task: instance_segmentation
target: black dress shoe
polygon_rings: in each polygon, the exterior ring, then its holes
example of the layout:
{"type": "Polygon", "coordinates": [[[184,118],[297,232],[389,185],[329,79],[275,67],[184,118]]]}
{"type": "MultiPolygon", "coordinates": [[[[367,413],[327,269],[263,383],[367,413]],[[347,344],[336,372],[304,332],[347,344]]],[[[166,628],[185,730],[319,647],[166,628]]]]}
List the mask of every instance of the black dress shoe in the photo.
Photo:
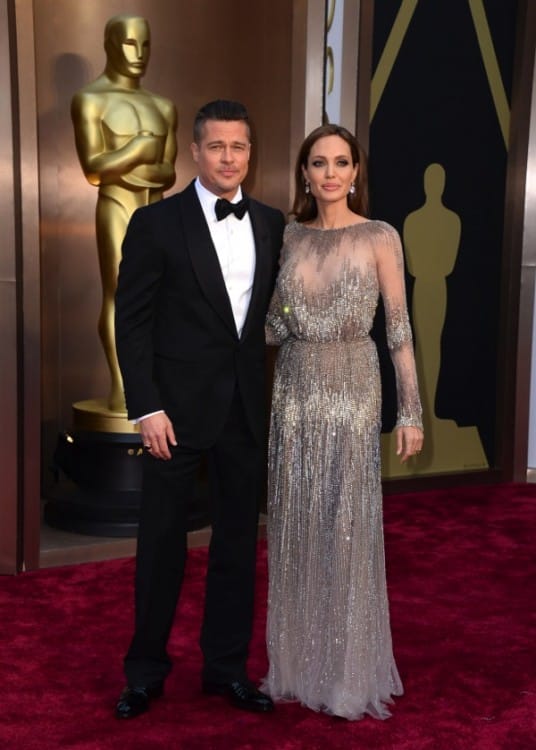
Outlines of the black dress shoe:
{"type": "Polygon", "coordinates": [[[159,682],[148,686],[137,686],[133,687],[127,686],[122,692],[116,707],[115,713],[117,718],[127,719],[134,718],[147,711],[149,707],[151,699],[160,697],[163,693],[163,682],[159,682]]]}
{"type": "Polygon", "coordinates": [[[221,695],[226,697],[231,703],[234,706],[241,709],[256,712],[270,712],[274,710],[274,704],[270,697],[260,691],[247,681],[234,681],[230,683],[220,683],[204,682],[202,688],[204,693],[212,695],[221,695]]]}

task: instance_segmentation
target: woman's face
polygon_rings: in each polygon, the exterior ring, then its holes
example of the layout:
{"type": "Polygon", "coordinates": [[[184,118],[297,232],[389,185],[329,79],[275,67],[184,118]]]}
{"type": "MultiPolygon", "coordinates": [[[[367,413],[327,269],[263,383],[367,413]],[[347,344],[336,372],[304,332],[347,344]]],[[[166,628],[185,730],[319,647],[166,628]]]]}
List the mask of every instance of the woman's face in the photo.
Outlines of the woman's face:
{"type": "Polygon", "coordinates": [[[350,147],[344,139],[337,135],[330,135],[318,139],[313,145],[310,151],[306,168],[302,167],[304,178],[310,185],[310,192],[319,203],[334,203],[342,200],[346,201],[351,185],[357,177],[358,165],[353,165],[350,147]]]}

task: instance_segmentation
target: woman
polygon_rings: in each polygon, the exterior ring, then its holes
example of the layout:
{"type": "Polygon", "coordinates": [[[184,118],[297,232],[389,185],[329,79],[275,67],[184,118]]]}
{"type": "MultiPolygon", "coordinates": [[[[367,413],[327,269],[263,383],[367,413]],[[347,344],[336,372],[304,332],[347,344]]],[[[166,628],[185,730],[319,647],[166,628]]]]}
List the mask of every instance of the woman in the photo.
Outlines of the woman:
{"type": "Polygon", "coordinates": [[[269,603],[267,633],[270,664],[264,687],[274,699],[297,699],[310,708],[355,720],[367,713],[381,719],[390,715],[386,705],[403,690],[392,652],[385,574],[380,463],[381,396],[377,350],[369,335],[380,292],[385,306],[388,344],[396,372],[398,396],[397,453],[402,461],[420,452],[423,439],[420,403],[405,292],[403,256],[398,232],[384,222],[367,220],[367,181],[365,156],[354,137],[341,126],[328,125],[316,129],[303,142],[296,164],[295,221],[286,228],[279,276],[267,320],[268,343],[281,343],[275,372],[269,451],[269,603]]]}

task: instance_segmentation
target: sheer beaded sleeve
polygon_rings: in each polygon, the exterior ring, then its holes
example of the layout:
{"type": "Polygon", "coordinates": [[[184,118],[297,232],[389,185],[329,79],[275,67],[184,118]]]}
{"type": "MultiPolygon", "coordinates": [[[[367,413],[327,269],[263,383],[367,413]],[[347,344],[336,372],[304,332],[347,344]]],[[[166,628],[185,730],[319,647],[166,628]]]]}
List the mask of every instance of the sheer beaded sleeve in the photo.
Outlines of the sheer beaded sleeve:
{"type": "Polygon", "coordinates": [[[404,273],[403,253],[399,235],[394,228],[383,222],[378,222],[381,230],[375,250],[380,290],[385,307],[387,342],[390,354],[395,370],[396,378],[398,411],[396,427],[413,426],[422,428],[422,412],[417,380],[412,333],[407,308],[404,273]]]}
{"type": "MultiPolygon", "coordinates": [[[[269,307],[265,324],[265,335],[267,345],[281,345],[290,335],[290,331],[287,324],[287,317],[278,287],[277,281],[269,307]]],[[[291,234],[295,223],[285,226],[283,238],[283,244],[280,259],[280,267],[288,256],[288,247],[286,243],[290,234],[291,234]]]]}
{"type": "Polygon", "coordinates": [[[266,343],[269,345],[278,345],[282,343],[290,336],[290,332],[286,323],[286,317],[277,286],[276,287],[272,297],[267,315],[265,329],[266,343]]]}

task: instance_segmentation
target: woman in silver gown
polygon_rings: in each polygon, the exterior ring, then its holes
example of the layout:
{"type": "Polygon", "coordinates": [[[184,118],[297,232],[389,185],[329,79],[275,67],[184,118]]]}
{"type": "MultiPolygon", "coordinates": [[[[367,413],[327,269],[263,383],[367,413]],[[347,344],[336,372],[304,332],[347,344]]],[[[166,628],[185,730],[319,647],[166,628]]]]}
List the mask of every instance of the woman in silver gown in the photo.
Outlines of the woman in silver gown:
{"type": "Polygon", "coordinates": [[[365,156],[354,137],[342,127],[328,124],[313,131],[304,141],[296,164],[295,220],[286,229],[279,276],[267,320],[267,343],[280,344],[274,379],[269,450],[268,531],[269,559],[269,594],[267,632],[269,671],[262,686],[274,699],[297,700],[309,708],[354,720],[366,714],[383,719],[390,715],[386,704],[403,691],[392,650],[385,574],[380,463],[381,394],[377,350],[369,335],[380,293],[385,307],[388,345],[395,368],[398,395],[397,452],[402,461],[421,450],[423,435],[411,331],[407,310],[401,242],[395,229],[383,221],[367,221],[367,181],[365,156]]]}

